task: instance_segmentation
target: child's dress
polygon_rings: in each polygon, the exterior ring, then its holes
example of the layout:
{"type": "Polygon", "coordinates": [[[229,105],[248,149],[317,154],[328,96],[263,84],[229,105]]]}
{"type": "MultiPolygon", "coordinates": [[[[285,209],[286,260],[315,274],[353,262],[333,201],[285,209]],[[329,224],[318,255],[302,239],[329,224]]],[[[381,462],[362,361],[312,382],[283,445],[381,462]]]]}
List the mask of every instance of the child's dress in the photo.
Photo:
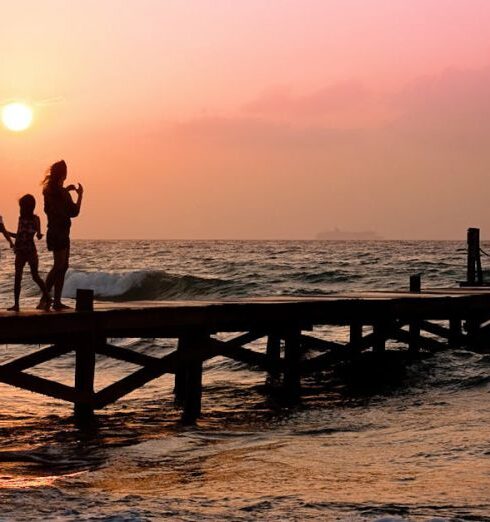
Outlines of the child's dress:
{"type": "Polygon", "coordinates": [[[37,255],[37,250],[34,241],[34,237],[37,231],[38,218],[35,214],[31,217],[19,217],[17,234],[15,244],[15,250],[17,262],[29,263],[36,262],[38,258],[37,255]]]}

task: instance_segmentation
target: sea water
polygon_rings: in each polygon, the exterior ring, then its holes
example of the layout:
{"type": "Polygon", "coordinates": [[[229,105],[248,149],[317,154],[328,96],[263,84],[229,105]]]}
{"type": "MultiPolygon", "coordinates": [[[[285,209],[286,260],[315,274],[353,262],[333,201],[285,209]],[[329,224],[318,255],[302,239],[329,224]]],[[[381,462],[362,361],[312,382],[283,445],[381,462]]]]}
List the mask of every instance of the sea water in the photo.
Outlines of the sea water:
{"type": "MultiPolygon", "coordinates": [[[[296,404],[283,404],[266,391],[264,374],[220,357],[205,363],[202,417],[195,427],[182,427],[173,400],[171,376],[163,376],[104,409],[91,429],[80,430],[74,425],[69,404],[0,384],[0,520],[40,520],[321,520],[383,521],[404,520],[490,520],[490,356],[463,350],[450,350],[412,363],[400,381],[367,389],[355,389],[332,372],[303,379],[302,399],[296,404]]],[[[343,290],[406,289],[410,274],[421,273],[424,286],[455,286],[465,275],[465,242],[179,241],[73,241],[71,267],[64,286],[67,303],[79,287],[95,289],[97,299],[112,302],[132,300],[215,299],[254,296],[295,295],[326,295],[343,290]]],[[[35,368],[31,372],[72,385],[74,356],[68,355],[35,368]]],[[[131,365],[102,357],[97,360],[97,390],[134,369],[131,365]]],[[[13,256],[3,247],[0,270],[0,306],[5,307],[12,303],[13,256]]],[[[124,339],[113,341],[150,355],[161,356],[173,348],[173,340],[124,339]]],[[[21,305],[27,307],[37,303],[37,289],[25,276],[21,305]]],[[[1,362],[32,351],[33,347],[1,346],[1,362]]],[[[40,245],[41,271],[47,273],[50,257],[40,245]]],[[[328,337],[333,331],[323,327],[317,334],[328,337]]],[[[347,331],[338,328],[336,339],[346,338],[347,331]]],[[[255,349],[264,349],[260,340],[255,349]]]]}

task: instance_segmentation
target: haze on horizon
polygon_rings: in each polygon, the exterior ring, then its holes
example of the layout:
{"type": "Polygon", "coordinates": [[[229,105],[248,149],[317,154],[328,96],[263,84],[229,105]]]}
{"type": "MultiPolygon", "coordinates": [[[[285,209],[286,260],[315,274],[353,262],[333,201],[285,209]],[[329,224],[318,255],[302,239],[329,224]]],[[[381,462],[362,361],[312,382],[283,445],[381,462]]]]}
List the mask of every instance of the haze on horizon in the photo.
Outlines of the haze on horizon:
{"type": "Polygon", "coordinates": [[[3,3],[0,24],[0,104],[23,99],[34,108],[34,126],[19,134],[0,128],[1,213],[11,228],[17,219],[17,198],[28,191],[36,196],[41,217],[40,182],[49,164],[63,157],[69,165],[70,182],[82,181],[86,191],[83,211],[73,228],[74,238],[257,238],[311,238],[325,229],[374,230],[386,238],[464,238],[467,226],[481,226],[483,236],[490,237],[490,3],[486,0],[329,0],[230,2],[226,0],[106,1],[21,0],[3,3]]]}

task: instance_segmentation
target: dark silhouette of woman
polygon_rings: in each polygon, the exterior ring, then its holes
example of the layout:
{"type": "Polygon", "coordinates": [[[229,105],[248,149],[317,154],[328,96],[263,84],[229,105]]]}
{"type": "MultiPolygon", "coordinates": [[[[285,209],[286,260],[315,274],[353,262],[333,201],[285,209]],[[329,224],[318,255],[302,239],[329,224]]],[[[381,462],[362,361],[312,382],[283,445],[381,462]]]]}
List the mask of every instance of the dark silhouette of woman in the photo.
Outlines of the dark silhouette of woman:
{"type": "Polygon", "coordinates": [[[67,166],[65,161],[61,160],[50,167],[43,183],[44,209],[48,219],[46,240],[48,250],[53,252],[54,264],[46,279],[46,288],[49,293],[54,285],[54,298],[52,308],[57,311],[69,308],[61,302],[61,298],[65,275],[69,267],[71,218],[79,216],[83,193],[83,188],[80,183],[77,188],[73,185],[63,187],[67,176],[67,166]],[[78,199],[74,203],[69,191],[75,191],[78,199]]]}

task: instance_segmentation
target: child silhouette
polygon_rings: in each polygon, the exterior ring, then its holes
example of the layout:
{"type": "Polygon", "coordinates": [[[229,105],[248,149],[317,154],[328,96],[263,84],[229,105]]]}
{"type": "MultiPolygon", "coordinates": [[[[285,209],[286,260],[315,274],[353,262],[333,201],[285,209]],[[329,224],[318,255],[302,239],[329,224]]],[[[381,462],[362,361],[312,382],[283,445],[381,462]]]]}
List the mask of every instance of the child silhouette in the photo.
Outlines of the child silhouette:
{"type": "Polygon", "coordinates": [[[40,277],[38,271],[38,266],[39,262],[36,247],[34,241],[35,234],[38,240],[42,238],[40,220],[34,213],[36,203],[35,199],[32,195],[28,194],[19,199],[20,213],[17,232],[9,234],[16,239],[14,247],[15,251],[15,273],[14,296],[14,305],[7,310],[19,312],[19,303],[24,265],[29,264],[32,277],[39,287],[43,295],[43,309],[49,310],[50,300],[44,281],[40,277]]]}

